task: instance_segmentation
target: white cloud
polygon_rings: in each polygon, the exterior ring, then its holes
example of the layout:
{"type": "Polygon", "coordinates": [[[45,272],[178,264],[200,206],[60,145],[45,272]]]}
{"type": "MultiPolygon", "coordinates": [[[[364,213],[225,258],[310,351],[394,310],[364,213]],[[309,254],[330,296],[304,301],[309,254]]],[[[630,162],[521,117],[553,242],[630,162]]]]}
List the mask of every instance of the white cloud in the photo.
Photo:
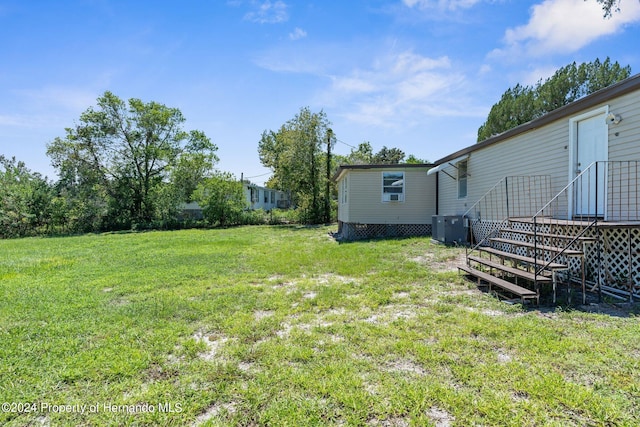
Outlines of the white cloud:
{"type": "Polygon", "coordinates": [[[473,102],[464,102],[466,78],[462,73],[454,70],[449,58],[445,56],[437,58],[424,57],[411,51],[407,51],[377,59],[372,67],[366,70],[358,69],[344,75],[335,75],[331,77],[332,84],[319,102],[331,105],[342,111],[341,115],[351,121],[368,125],[384,127],[410,127],[423,121],[428,117],[459,116],[474,116],[480,113],[478,109],[467,108],[473,102]]]}
{"type": "Polygon", "coordinates": [[[307,36],[307,32],[302,29],[298,27],[296,27],[293,32],[289,33],[289,38],[292,40],[298,40],[306,37],[307,36]]]}
{"type": "Polygon", "coordinates": [[[505,48],[497,49],[490,53],[490,57],[501,58],[512,57],[539,57],[557,53],[572,53],[600,38],[622,31],[627,24],[640,22],[640,1],[628,1],[620,13],[614,13],[610,19],[604,19],[601,7],[596,1],[572,0],[546,0],[530,8],[530,19],[527,24],[506,30],[504,37],[505,48]]]}
{"type": "Polygon", "coordinates": [[[283,1],[279,0],[272,2],[269,0],[264,1],[264,2],[256,4],[255,10],[249,12],[245,15],[244,19],[254,22],[261,23],[279,23],[287,21],[288,19],[287,5],[283,1]]]}
{"type": "Polygon", "coordinates": [[[24,90],[16,91],[17,94],[22,96],[27,104],[33,107],[58,110],[61,108],[76,112],[83,111],[89,107],[95,105],[98,94],[92,91],[74,88],[58,86],[49,86],[39,89],[24,90]]]}

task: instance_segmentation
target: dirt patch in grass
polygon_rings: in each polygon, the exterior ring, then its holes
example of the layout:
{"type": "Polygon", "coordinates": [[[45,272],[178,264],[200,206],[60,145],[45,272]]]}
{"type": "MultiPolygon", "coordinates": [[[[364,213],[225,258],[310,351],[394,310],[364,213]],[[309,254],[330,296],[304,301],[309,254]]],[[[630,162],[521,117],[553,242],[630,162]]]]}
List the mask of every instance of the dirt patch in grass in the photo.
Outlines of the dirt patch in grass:
{"type": "Polygon", "coordinates": [[[449,254],[444,256],[433,252],[427,252],[419,256],[411,258],[409,259],[412,261],[427,265],[433,270],[437,272],[457,271],[458,266],[465,264],[465,253],[461,251],[457,253],[449,254]]]}
{"type": "Polygon", "coordinates": [[[422,376],[427,374],[427,371],[420,365],[413,361],[405,359],[401,359],[387,363],[384,370],[388,372],[396,372],[412,374],[422,376]]]}
{"type": "Polygon", "coordinates": [[[436,407],[431,407],[427,413],[427,416],[435,423],[436,427],[449,427],[453,421],[455,421],[454,417],[446,411],[440,408],[436,407]]]}
{"type": "Polygon", "coordinates": [[[197,417],[195,423],[191,425],[195,427],[200,426],[204,424],[208,421],[212,419],[221,415],[227,414],[231,415],[235,413],[237,404],[233,402],[228,403],[217,403],[208,408],[205,412],[197,417]]]}
{"type": "Polygon", "coordinates": [[[214,360],[221,346],[228,341],[228,337],[219,336],[212,334],[205,333],[198,331],[192,336],[197,342],[201,342],[205,344],[207,348],[207,351],[200,353],[200,357],[205,360],[210,361],[214,360]]]}

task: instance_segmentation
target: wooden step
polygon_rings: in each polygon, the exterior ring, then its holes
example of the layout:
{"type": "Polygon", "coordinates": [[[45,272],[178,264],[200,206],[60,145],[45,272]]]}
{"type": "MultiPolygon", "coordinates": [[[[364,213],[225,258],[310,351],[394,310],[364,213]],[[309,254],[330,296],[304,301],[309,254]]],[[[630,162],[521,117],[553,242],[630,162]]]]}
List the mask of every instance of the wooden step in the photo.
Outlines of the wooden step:
{"type": "MultiPolygon", "coordinates": [[[[539,217],[535,223],[535,224],[539,225],[552,225],[569,226],[588,227],[594,225],[594,220],[578,219],[573,220],[561,219],[557,219],[549,217],[539,217]]],[[[509,217],[509,222],[513,223],[534,224],[534,221],[532,217],[509,217]]]]}
{"type": "Polygon", "coordinates": [[[473,256],[468,256],[468,260],[476,262],[483,265],[503,271],[517,277],[532,281],[536,281],[540,283],[552,283],[552,278],[547,276],[541,275],[535,276],[535,274],[518,268],[510,267],[505,265],[485,258],[473,256]]]}
{"type": "MultiPolygon", "coordinates": [[[[525,256],[515,254],[499,250],[494,248],[488,247],[478,247],[477,250],[487,253],[493,254],[500,257],[504,259],[510,259],[526,263],[532,265],[536,264],[540,267],[544,266],[548,263],[543,260],[525,256]]],[[[546,268],[550,270],[564,270],[569,269],[567,265],[555,263],[550,263],[546,268]]]]}
{"type": "Polygon", "coordinates": [[[498,278],[486,273],[468,266],[458,266],[459,269],[477,278],[478,281],[483,280],[489,284],[489,290],[491,290],[491,286],[494,285],[512,294],[519,296],[524,304],[524,299],[536,299],[538,302],[538,296],[536,292],[519,286],[505,280],[498,278]]]}
{"type": "MultiPolygon", "coordinates": [[[[500,232],[510,233],[524,235],[533,237],[534,236],[553,239],[555,238],[565,240],[572,240],[576,238],[575,236],[563,235],[560,234],[546,233],[539,232],[535,233],[532,231],[521,230],[506,228],[500,230],[500,232]]],[[[596,241],[596,237],[589,237],[581,236],[576,240],[585,243],[591,243],[596,241]]]]}
{"type": "Polygon", "coordinates": [[[501,238],[490,238],[489,241],[497,243],[508,244],[516,246],[531,248],[533,249],[534,247],[540,250],[548,251],[549,252],[562,253],[567,256],[582,256],[584,252],[577,250],[565,249],[557,247],[552,246],[540,245],[534,245],[534,243],[509,239],[501,238]]]}

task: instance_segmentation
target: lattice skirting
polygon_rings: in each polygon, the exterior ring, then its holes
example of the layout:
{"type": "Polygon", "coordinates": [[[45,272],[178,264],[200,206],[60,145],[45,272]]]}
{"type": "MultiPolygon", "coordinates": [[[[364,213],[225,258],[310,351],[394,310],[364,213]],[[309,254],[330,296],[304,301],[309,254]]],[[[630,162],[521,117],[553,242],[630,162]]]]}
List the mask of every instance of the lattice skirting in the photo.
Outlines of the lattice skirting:
{"type": "MultiPolygon", "coordinates": [[[[585,266],[586,280],[592,284],[599,283],[603,285],[603,289],[611,293],[626,297],[631,293],[635,299],[640,299],[640,227],[634,228],[610,228],[601,227],[600,232],[600,238],[599,243],[587,244],[583,246],[581,242],[576,242],[574,249],[585,250],[585,266]]],[[[573,225],[539,224],[539,232],[576,236],[583,228],[573,225]]],[[[473,234],[476,242],[492,233],[500,223],[493,221],[480,221],[473,224],[473,234]]],[[[569,274],[576,279],[581,277],[581,263],[579,258],[561,256],[555,262],[562,263],[569,266],[569,274]]],[[[510,227],[524,231],[533,231],[533,223],[513,222],[510,227]]],[[[542,244],[550,246],[562,246],[555,238],[545,238],[542,244]]],[[[595,228],[587,231],[584,237],[597,237],[598,232],[595,228]]],[[[513,233],[513,236],[504,236],[510,239],[525,239],[522,234],[513,233]]],[[[520,255],[528,255],[525,248],[518,247],[515,252],[520,255]]],[[[511,251],[511,245],[499,245],[498,250],[511,251]]]]}
{"type": "Polygon", "coordinates": [[[427,236],[432,234],[432,224],[363,224],[339,222],[338,236],[344,240],[357,240],[374,238],[395,237],[427,236]]]}

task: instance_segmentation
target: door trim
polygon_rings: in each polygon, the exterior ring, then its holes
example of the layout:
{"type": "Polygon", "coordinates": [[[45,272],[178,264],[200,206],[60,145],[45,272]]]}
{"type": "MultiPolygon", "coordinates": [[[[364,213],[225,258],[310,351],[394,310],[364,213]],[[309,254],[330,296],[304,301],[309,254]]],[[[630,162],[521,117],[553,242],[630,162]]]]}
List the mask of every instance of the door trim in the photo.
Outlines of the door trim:
{"type": "MultiPolygon", "coordinates": [[[[570,183],[576,178],[578,139],[578,134],[577,130],[579,122],[602,114],[605,118],[609,111],[609,105],[604,106],[584,113],[569,119],[569,153],[568,176],[568,182],[570,183]]],[[[568,198],[568,210],[569,218],[573,218],[574,214],[574,200],[573,191],[569,191],[568,198]]],[[[609,139],[607,131],[606,142],[607,148],[609,147],[609,139]]],[[[607,149],[605,157],[603,161],[608,161],[608,149],[607,149]]],[[[605,210],[605,221],[606,219],[606,208],[605,210]]]]}

